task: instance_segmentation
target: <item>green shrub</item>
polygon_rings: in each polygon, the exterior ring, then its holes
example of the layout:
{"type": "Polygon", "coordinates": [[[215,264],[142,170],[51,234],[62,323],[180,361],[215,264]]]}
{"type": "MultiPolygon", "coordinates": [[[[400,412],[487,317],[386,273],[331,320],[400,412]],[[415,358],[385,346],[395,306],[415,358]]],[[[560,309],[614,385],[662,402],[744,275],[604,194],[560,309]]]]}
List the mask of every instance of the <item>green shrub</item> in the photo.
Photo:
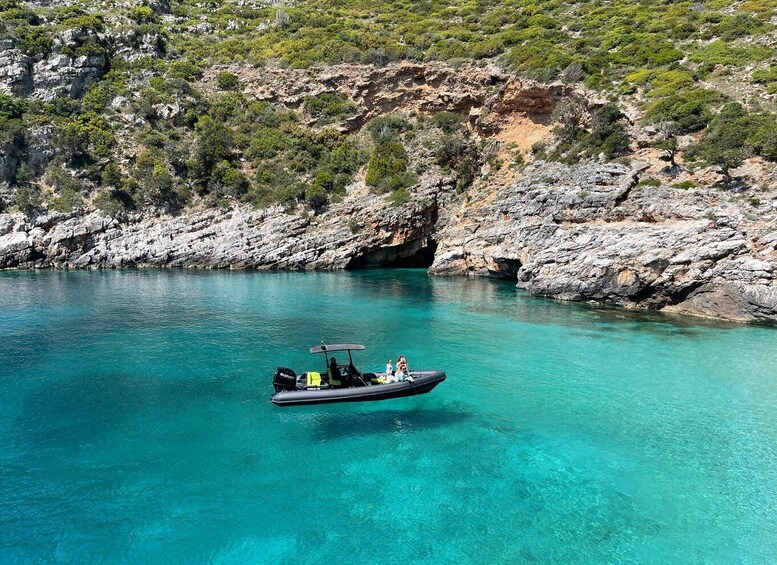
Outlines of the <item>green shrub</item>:
{"type": "Polygon", "coordinates": [[[705,127],[713,118],[712,108],[722,103],[726,98],[720,93],[704,89],[696,89],[692,90],[683,90],[660,99],[651,103],[646,107],[645,120],[650,123],[665,122],[674,122],[677,128],[677,132],[682,134],[697,131],[705,127]]]}
{"type": "Polygon", "coordinates": [[[753,45],[740,47],[734,46],[722,40],[718,40],[705,46],[690,54],[689,59],[695,62],[709,65],[742,66],[752,62],[758,62],[763,61],[772,56],[772,49],[761,45],[753,45]]]}
{"type": "Polygon", "coordinates": [[[200,78],[202,75],[202,71],[199,66],[187,60],[179,60],[171,63],[168,72],[168,77],[182,79],[187,81],[191,81],[200,78]]]}
{"type": "Polygon", "coordinates": [[[532,42],[514,47],[509,53],[507,59],[510,66],[515,71],[524,73],[533,78],[543,81],[550,81],[558,77],[564,69],[574,62],[572,57],[556,43],[541,41],[532,42]]]}
{"type": "Polygon", "coordinates": [[[216,164],[222,161],[228,161],[233,157],[234,139],[233,132],[222,123],[215,121],[208,115],[204,115],[198,121],[195,128],[196,140],[196,146],[191,165],[192,179],[197,183],[201,190],[205,190],[207,183],[216,164]]]}
{"type": "Polygon", "coordinates": [[[147,23],[151,23],[156,21],[156,16],[152,8],[146,5],[139,6],[132,6],[129,11],[129,15],[131,19],[140,24],[147,23]]]}
{"type": "Polygon", "coordinates": [[[366,178],[366,184],[382,192],[388,192],[412,185],[411,178],[407,173],[407,163],[408,157],[404,147],[399,141],[385,141],[377,144],[369,161],[366,178]]]}
{"type": "Polygon", "coordinates": [[[104,189],[98,193],[94,200],[95,206],[103,212],[112,217],[120,216],[118,215],[134,209],[134,201],[129,193],[122,190],[108,189],[104,189]]]}
{"type": "Polygon", "coordinates": [[[216,83],[218,88],[222,90],[233,90],[238,87],[239,83],[237,76],[227,71],[222,71],[217,74],[216,79],[216,83]]]}
{"type": "Polygon", "coordinates": [[[367,125],[366,129],[375,143],[378,143],[396,138],[403,132],[408,130],[411,126],[407,120],[398,114],[389,113],[372,119],[367,125]]]}
{"type": "Polygon", "coordinates": [[[26,184],[18,188],[14,194],[13,199],[14,206],[19,210],[26,213],[33,213],[39,210],[43,203],[43,195],[40,188],[37,184],[26,184]]]}
{"type": "Polygon", "coordinates": [[[727,17],[710,29],[710,33],[714,36],[719,37],[725,41],[730,41],[739,38],[762,33],[770,27],[768,23],[754,16],[743,14],[738,14],[733,16],[727,17]]]}
{"type": "Polygon", "coordinates": [[[589,153],[594,154],[601,152],[609,159],[623,155],[630,152],[629,139],[625,126],[620,122],[624,115],[614,104],[608,103],[601,107],[593,116],[591,132],[585,144],[589,147],[589,153]]]}
{"type": "Polygon", "coordinates": [[[469,144],[459,137],[452,135],[445,135],[435,143],[436,148],[434,156],[435,163],[440,166],[446,168],[455,168],[456,164],[462,159],[469,149],[469,144]]]}
{"type": "Polygon", "coordinates": [[[36,14],[34,10],[25,5],[15,1],[5,1],[0,4],[0,22],[12,22],[15,20],[23,21],[31,25],[35,26],[41,23],[40,17],[36,14]]]}
{"type": "Polygon", "coordinates": [[[749,153],[749,148],[747,142],[751,132],[751,121],[745,109],[739,103],[728,103],[718,114],[697,144],[689,152],[689,157],[702,159],[708,163],[719,166],[724,177],[724,182],[727,184],[731,182],[730,170],[741,166],[749,153]]]}
{"type": "Polygon", "coordinates": [[[260,127],[255,130],[246,151],[246,156],[251,159],[260,159],[274,157],[280,152],[293,146],[293,140],[285,133],[279,129],[273,128],[260,127]]]}
{"type": "Polygon", "coordinates": [[[753,71],[752,76],[752,82],[757,83],[764,83],[777,82],[777,65],[773,65],[768,69],[760,69],[753,71]]]}
{"type": "Polygon", "coordinates": [[[103,30],[103,20],[102,16],[93,14],[82,14],[69,17],[61,21],[60,26],[61,29],[80,29],[86,31],[92,31],[97,32],[103,30]]]}
{"type": "Polygon", "coordinates": [[[690,180],[686,180],[679,183],[673,184],[672,187],[677,189],[686,190],[694,188],[697,186],[696,183],[690,180]]]}
{"type": "Polygon", "coordinates": [[[111,127],[105,118],[90,111],[63,120],[59,125],[57,137],[57,143],[63,156],[72,164],[78,166],[94,160],[109,157],[111,148],[115,143],[115,137],[111,127]]]}
{"type": "Polygon", "coordinates": [[[398,207],[403,205],[411,201],[412,196],[406,187],[400,187],[395,190],[388,195],[388,200],[393,207],[398,207]]]}
{"type": "Polygon", "coordinates": [[[46,175],[46,180],[56,191],[59,195],[51,199],[50,204],[51,209],[61,212],[69,212],[84,205],[83,196],[87,191],[83,182],[79,179],[73,177],[71,173],[61,168],[51,168],[46,175]]]}
{"type": "Polygon", "coordinates": [[[452,112],[442,111],[432,116],[431,120],[435,127],[439,128],[446,134],[453,134],[461,128],[463,118],[460,114],[452,112]]]}
{"type": "Polygon", "coordinates": [[[174,180],[161,156],[158,152],[144,151],[138,155],[133,175],[136,182],[136,192],[138,201],[146,206],[160,206],[170,202],[174,199],[174,180]]]}
{"type": "Polygon", "coordinates": [[[315,182],[314,184],[308,185],[305,190],[305,201],[310,208],[317,211],[323,208],[328,202],[327,192],[324,187],[315,182]]]}
{"type": "Polygon", "coordinates": [[[322,124],[331,123],[352,115],[356,113],[357,109],[355,104],[342,94],[334,92],[329,92],[314,96],[307,97],[304,102],[305,111],[322,124]]]}
{"type": "Polygon", "coordinates": [[[84,110],[97,113],[105,109],[105,108],[112,97],[111,85],[103,80],[90,86],[82,99],[82,106],[84,110]]]}
{"type": "Polygon", "coordinates": [[[208,185],[209,192],[217,194],[221,196],[236,198],[240,198],[247,192],[249,185],[248,179],[243,172],[237,169],[228,161],[222,160],[213,168],[208,185]]]}
{"type": "Polygon", "coordinates": [[[21,28],[17,28],[17,38],[16,45],[22,53],[29,56],[44,55],[51,53],[53,46],[53,40],[46,31],[38,27],[25,27],[21,28]]]}

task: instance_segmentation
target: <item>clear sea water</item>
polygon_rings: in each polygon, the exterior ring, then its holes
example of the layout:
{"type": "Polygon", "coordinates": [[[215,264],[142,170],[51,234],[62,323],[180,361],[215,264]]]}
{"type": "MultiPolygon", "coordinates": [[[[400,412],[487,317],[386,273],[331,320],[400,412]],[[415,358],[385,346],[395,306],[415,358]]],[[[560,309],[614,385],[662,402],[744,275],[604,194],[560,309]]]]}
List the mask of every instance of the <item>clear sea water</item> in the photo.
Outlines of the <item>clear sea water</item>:
{"type": "Polygon", "coordinates": [[[274,274],[178,271],[0,273],[0,563],[90,563],[774,563],[777,559],[777,330],[598,309],[530,298],[504,282],[427,276],[422,270],[400,270],[331,274],[274,274]],[[314,370],[322,362],[306,350],[322,340],[363,342],[369,347],[355,358],[364,369],[378,369],[405,353],[412,368],[444,368],[449,378],[429,395],[374,403],[278,408],[268,402],[275,365],[314,370]]]}

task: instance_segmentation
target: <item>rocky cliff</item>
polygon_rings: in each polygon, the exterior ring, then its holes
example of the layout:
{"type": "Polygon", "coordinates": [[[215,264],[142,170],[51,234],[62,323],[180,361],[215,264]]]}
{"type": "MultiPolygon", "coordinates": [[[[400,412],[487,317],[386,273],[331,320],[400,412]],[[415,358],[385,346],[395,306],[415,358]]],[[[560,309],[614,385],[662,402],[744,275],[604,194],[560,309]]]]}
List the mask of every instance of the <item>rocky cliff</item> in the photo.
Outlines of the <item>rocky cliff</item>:
{"type": "MultiPolygon", "coordinates": [[[[544,145],[563,146],[554,132],[559,102],[575,99],[579,132],[592,125],[594,110],[604,103],[592,90],[562,82],[541,83],[518,77],[491,63],[421,63],[405,61],[382,66],[345,64],[305,69],[219,65],[205,70],[195,87],[179,77],[168,83],[155,76],[158,92],[145,87],[146,77],[119,90],[105,89],[103,103],[119,145],[113,193],[135,191],[138,207],[102,212],[95,192],[104,189],[107,148],[89,157],[96,121],[69,120],[70,138],[84,145],[80,153],[52,143],[58,127],[30,121],[21,144],[10,133],[0,157],[0,197],[10,203],[27,182],[19,172],[41,175],[48,163],[67,156],[74,173],[56,164],[51,187],[41,178],[42,195],[73,210],[58,213],[32,202],[22,211],[0,214],[0,268],[71,268],[186,267],[249,269],[350,269],[380,266],[426,266],[434,273],[497,277],[516,281],[517,286],[537,296],[679,312],[733,320],[777,322],[777,182],[773,167],[756,158],[746,162],[736,186],[720,187],[721,174],[711,167],[690,169],[662,161],[666,149],[655,149],[658,127],[639,125],[639,108],[624,108],[630,119],[615,116],[610,126],[622,129],[629,158],[617,164],[591,152],[577,165],[543,160],[544,145]],[[192,159],[205,152],[201,128],[193,127],[208,95],[221,105],[219,78],[226,73],[236,80],[218,116],[226,122],[239,100],[261,101],[261,127],[241,132],[239,123],[229,127],[261,143],[228,145],[218,163],[232,179],[277,172],[270,163],[295,134],[301,141],[299,156],[293,155],[279,169],[298,167],[300,176],[284,176],[304,189],[282,203],[261,208],[246,203],[245,194],[223,188],[206,170],[206,183],[192,174],[192,159]],[[351,172],[343,194],[324,195],[325,205],[311,208],[304,183],[319,182],[315,167],[306,169],[303,159],[316,159],[304,146],[316,140],[344,136],[338,150],[375,147],[366,132],[372,119],[400,116],[393,143],[407,149],[406,164],[414,185],[384,196],[366,185],[364,161],[351,172]],[[141,205],[146,183],[190,195],[184,206],[141,205]],[[329,95],[347,111],[321,119],[308,109],[309,101],[329,95]],[[438,113],[449,113],[447,124],[432,119],[438,113]],[[71,176],[82,181],[72,189],[71,176]],[[188,143],[193,134],[201,145],[188,143]]],[[[159,38],[140,27],[121,34],[80,29],[57,32],[50,54],[26,56],[11,41],[0,40],[0,92],[49,102],[64,97],[77,98],[109,70],[109,56],[130,59],[159,52],[159,38]],[[94,54],[73,54],[87,42],[94,54]]],[[[676,137],[680,148],[692,145],[699,134],[676,137]]],[[[556,150],[556,158],[570,161],[569,147],[556,150]]]]}
{"type": "Polygon", "coordinates": [[[413,202],[401,207],[392,206],[386,198],[363,190],[354,192],[319,216],[287,214],[279,207],[262,210],[240,207],[222,211],[210,210],[176,216],[132,217],[120,221],[95,212],[84,214],[49,214],[29,219],[21,214],[5,215],[0,222],[0,266],[21,268],[184,267],[282,269],[340,269],[393,265],[430,265],[433,273],[490,276],[516,280],[517,286],[537,295],[577,301],[593,301],[635,308],[659,309],[740,321],[777,321],[777,225],[776,221],[777,199],[761,202],[731,197],[717,189],[678,189],[639,184],[646,164],[636,162],[630,166],[592,162],[576,166],[541,162],[528,166],[515,181],[501,188],[456,197],[446,177],[426,180],[413,202]]]}
{"type": "Polygon", "coordinates": [[[640,175],[647,165],[637,162],[631,166],[588,163],[577,167],[546,163],[533,164],[514,185],[493,195],[484,194],[484,201],[465,204],[440,225],[436,236],[440,243],[431,271],[440,273],[473,274],[517,279],[517,286],[537,295],[577,301],[594,301],[630,307],[660,309],[742,321],[765,320],[777,321],[777,287],[774,276],[777,265],[777,199],[766,202],[734,198],[713,189],[686,190],[640,184],[640,175]]]}

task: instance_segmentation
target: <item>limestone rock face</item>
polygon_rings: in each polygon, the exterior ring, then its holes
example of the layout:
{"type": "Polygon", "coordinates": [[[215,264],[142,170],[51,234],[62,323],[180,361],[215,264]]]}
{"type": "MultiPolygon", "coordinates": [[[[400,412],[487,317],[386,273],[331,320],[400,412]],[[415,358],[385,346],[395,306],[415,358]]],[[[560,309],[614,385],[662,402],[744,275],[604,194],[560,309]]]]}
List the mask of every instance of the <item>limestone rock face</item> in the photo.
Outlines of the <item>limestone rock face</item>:
{"type": "Polygon", "coordinates": [[[15,96],[25,96],[31,93],[34,88],[32,80],[32,73],[29,58],[15,48],[14,43],[10,40],[0,40],[0,92],[15,96]]]}
{"type": "Polygon", "coordinates": [[[76,30],[69,30],[62,33],[55,43],[55,51],[46,57],[33,57],[22,54],[9,40],[0,41],[0,92],[16,96],[32,96],[48,103],[61,96],[77,97],[82,95],[87,86],[97,81],[108,69],[108,57],[106,53],[74,56],[59,52],[56,49],[82,41],[76,30]]]}
{"type": "Polygon", "coordinates": [[[244,207],[188,213],[177,216],[139,216],[120,221],[97,212],[43,215],[32,219],[19,214],[0,215],[0,268],[107,268],[132,266],[281,269],[339,269],[398,264],[433,255],[431,272],[507,278],[532,294],[565,300],[594,301],[627,307],[656,309],[742,321],[777,321],[777,239],[775,199],[760,203],[757,210],[718,189],[685,190],[638,185],[642,165],[588,163],[576,166],[540,162],[529,166],[511,186],[455,198],[451,178],[439,177],[424,180],[411,203],[396,208],[384,198],[359,189],[318,216],[291,215],[278,208],[259,210],[244,207]]]}
{"type": "MultiPolygon", "coordinates": [[[[559,99],[572,89],[558,82],[549,86],[519,79],[492,65],[481,66],[469,63],[456,67],[442,62],[399,62],[383,67],[347,64],[332,65],[324,69],[286,69],[267,67],[256,69],[243,66],[225,67],[237,75],[245,93],[262,100],[281,103],[290,107],[300,107],[307,97],[329,92],[339,92],[353,101],[358,109],[357,113],[340,126],[343,131],[356,131],[373,117],[396,111],[431,113],[441,111],[453,111],[468,116],[473,126],[498,131],[499,126],[497,118],[504,113],[526,114],[543,122],[548,121],[559,99]],[[491,116],[487,116],[489,108],[498,109],[491,116]]],[[[216,67],[206,72],[206,80],[212,82],[222,67],[216,67]]]]}
{"type": "MultiPolygon", "coordinates": [[[[44,56],[28,56],[19,51],[11,40],[0,40],[0,92],[16,96],[28,96],[48,102],[63,96],[76,98],[82,96],[88,86],[98,81],[108,70],[110,55],[133,61],[145,56],[158,57],[164,48],[163,41],[158,33],[132,29],[103,33],[81,29],[66,29],[55,35],[51,54],[44,56]],[[72,55],[86,42],[98,47],[90,54],[72,55]]],[[[169,10],[169,4],[165,1],[153,4],[154,9],[169,10]]]]}
{"type": "Polygon", "coordinates": [[[227,211],[213,210],[179,216],[137,217],[123,223],[96,212],[85,214],[51,214],[31,219],[19,214],[0,216],[0,268],[18,267],[25,268],[131,267],[138,266],[176,267],[284,269],[343,269],[356,264],[367,266],[377,261],[386,262],[409,259],[430,245],[441,195],[450,191],[443,178],[420,187],[418,199],[403,208],[392,207],[384,197],[365,193],[355,195],[330,208],[324,215],[308,217],[287,214],[279,207],[259,210],[241,206],[227,211]]]}
{"type": "Polygon", "coordinates": [[[431,270],[436,272],[517,278],[517,285],[533,294],[568,300],[596,301],[630,307],[662,309],[741,321],[762,320],[777,321],[777,285],[774,278],[777,260],[773,202],[763,205],[764,219],[752,220],[742,206],[728,202],[728,195],[716,189],[681,190],[637,185],[642,166],[590,163],[575,167],[539,162],[527,168],[521,179],[486,202],[461,207],[444,226],[439,224],[436,237],[440,244],[431,270]]]}
{"type": "Polygon", "coordinates": [[[107,70],[108,62],[105,54],[73,56],[61,54],[48,57],[37,62],[32,65],[33,88],[31,95],[46,102],[50,102],[60,96],[78,97],[82,95],[87,86],[97,81],[107,70]]]}

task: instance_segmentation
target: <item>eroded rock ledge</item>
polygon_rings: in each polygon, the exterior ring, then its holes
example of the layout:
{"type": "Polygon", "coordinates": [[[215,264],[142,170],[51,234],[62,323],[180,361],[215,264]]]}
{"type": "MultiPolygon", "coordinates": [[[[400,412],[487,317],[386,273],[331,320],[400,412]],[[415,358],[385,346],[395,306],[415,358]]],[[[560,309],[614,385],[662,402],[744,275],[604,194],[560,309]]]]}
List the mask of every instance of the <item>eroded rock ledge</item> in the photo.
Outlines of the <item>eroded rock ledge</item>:
{"type": "Polygon", "coordinates": [[[210,210],[174,216],[135,216],[121,222],[95,211],[85,214],[51,214],[30,218],[20,214],[0,215],[0,268],[109,268],[132,267],[189,267],[245,269],[344,269],[360,257],[383,256],[385,262],[396,262],[414,255],[428,244],[434,229],[441,197],[450,192],[449,179],[437,178],[421,186],[414,201],[403,208],[394,208],[384,198],[362,191],[329,208],[322,216],[287,215],[280,207],[258,210],[243,206],[225,210],[210,210]]]}
{"type": "Polygon", "coordinates": [[[453,197],[451,178],[429,178],[417,189],[413,203],[393,208],[385,198],[359,190],[315,218],[286,214],[280,208],[211,210],[176,216],[134,217],[121,221],[94,212],[73,215],[53,214],[32,218],[17,214],[0,216],[0,268],[63,268],[178,267],[282,269],[337,269],[397,264],[433,253],[431,272],[509,278],[532,294],[565,300],[596,301],[632,308],[660,309],[732,320],[777,322],[777,245],[776,198],[756,204],[717,189],[685,190],[638,185],[641,166],[593,163],[572,167],[555,163],[534,163],[511,186],[453,197]]]}
{"type": "Polygon", "coordinates": [[[755,207],[742,197],[730,201],[732,194],[716,189],[685,190],[638,185],[642,165],[590,164],[572,167],[559,164],[539,163],[527,168],[523,177],[510,188],[489,196],[485,201],[464,206],[437,230],[440,245],[431,271],[517,278],[517,286],[537,295],[576,301],[597,301],[633,308],[659,309],[740,321],[777,321],[777,228],[774,198],[755,207]]]}

